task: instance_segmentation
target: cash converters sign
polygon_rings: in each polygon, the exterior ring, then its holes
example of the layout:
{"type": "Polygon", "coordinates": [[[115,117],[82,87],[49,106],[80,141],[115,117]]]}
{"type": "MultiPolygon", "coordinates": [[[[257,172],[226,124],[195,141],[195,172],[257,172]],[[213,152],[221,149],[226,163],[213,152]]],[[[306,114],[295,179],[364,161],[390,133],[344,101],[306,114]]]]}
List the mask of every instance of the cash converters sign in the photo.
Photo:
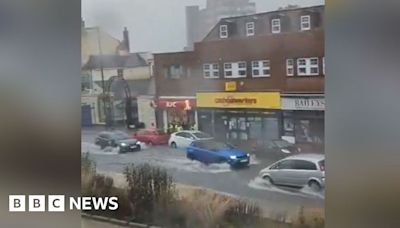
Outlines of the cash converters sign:
{"type": "Polygon", "coordinates": [[[230,92],[220,92],[218,93],[197,93],[196,97],[197,99],[197,107],[210,108],[244,108],[267,109],[280,109],[281,105],[280,100],[280,92],[236,92],[238,93],[230,92]]]}

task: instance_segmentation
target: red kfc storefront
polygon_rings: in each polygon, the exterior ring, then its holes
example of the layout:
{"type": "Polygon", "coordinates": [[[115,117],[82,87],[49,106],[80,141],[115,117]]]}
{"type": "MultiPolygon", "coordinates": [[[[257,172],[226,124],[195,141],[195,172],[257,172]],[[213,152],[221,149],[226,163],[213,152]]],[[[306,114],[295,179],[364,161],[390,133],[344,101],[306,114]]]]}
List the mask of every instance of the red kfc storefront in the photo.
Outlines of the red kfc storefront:
{"type": "Polygon", "coordinates": [[[182,126],[183,129],[190,129],[194,128],[197,129],[197,120],[196,101],[196,97],[160,97],[152,104],[156,111],[157,127],[162,129],[167,130],[169,125],[172,124],[182,126]]]}

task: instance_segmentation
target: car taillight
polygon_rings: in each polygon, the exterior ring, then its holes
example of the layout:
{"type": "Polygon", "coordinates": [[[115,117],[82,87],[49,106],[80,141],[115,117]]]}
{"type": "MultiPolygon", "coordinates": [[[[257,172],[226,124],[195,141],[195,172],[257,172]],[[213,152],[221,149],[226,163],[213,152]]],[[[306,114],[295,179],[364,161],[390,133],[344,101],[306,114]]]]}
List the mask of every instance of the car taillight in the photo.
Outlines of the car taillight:
{"type": "Polygon", "coordinates": [[[324,165],[320,165],[320,167],[321,171],[325,171],[325,166],[324,165]]]}

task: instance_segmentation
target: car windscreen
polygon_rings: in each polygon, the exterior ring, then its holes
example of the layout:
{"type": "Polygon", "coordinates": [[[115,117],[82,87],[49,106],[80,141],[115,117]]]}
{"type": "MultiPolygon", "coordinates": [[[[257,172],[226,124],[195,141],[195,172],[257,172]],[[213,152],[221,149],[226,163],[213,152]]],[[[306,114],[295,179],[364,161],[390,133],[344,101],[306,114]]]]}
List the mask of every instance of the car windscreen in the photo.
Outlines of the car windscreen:
{"type": "Polygon", "coordinates": [[[210,138],[211,138],[211,136],[205,133],[201,132],[196,132],[192,134],[199,139],[210,138]]]}
{"type": "Polygon", "coordinates": [[[130,139],[130,136],[128,134],[124,133],[116,133],[114,134],[113,134],[112,138],[115,140],[119,140],[130,139]]]}
{"type": "Polygon", "coordinates": [[[213,141],[209,141],[201,143],[203,148],[212,151],[218,151],[228,149],[233,149],[233,146],[230,145],[225,143],[213,141]]]}
{"type": "Polygon", "coordinates": [[[280,148],[284,148],[289,147],[294,145],[284,140],[277,140],[273,142],[280,148]]]}

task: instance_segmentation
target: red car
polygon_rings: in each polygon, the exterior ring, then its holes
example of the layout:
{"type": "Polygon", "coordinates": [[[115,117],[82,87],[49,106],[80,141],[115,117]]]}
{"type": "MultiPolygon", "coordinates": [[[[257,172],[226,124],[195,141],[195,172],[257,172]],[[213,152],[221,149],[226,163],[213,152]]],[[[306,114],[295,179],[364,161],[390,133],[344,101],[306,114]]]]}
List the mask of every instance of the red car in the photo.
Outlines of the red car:
{"type": "Polygon", "coordinates": [[[169,136],[169,135],[161,130],[155,129],[142,129],[135,133],[133,137],[139,141],[143,142],[150,145],[159,145],[168,144],[169,136]]]}

